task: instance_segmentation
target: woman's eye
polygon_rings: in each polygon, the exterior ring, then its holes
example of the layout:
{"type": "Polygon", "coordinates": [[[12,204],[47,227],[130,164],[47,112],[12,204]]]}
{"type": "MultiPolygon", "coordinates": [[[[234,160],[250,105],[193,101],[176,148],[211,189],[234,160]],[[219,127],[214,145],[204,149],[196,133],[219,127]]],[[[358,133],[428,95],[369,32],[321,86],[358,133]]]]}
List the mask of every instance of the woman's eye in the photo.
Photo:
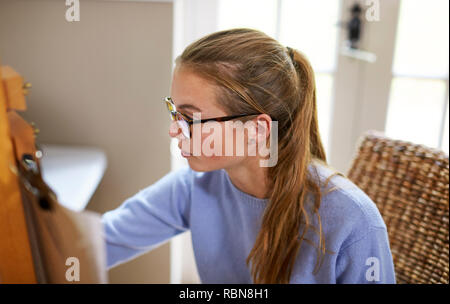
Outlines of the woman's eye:
{"type": "Polygon", "coordinates": [[[179,113],[179,117],[182,119],[192,120],[191,116],[188,115],[180,112],[177,113],[179,113]]]}
{"type": "Polygon", "coordinates": [[[192,115],[188,114],[184,114],[183,112],[183,114],[187,119],[192,120],[192,115]]]}

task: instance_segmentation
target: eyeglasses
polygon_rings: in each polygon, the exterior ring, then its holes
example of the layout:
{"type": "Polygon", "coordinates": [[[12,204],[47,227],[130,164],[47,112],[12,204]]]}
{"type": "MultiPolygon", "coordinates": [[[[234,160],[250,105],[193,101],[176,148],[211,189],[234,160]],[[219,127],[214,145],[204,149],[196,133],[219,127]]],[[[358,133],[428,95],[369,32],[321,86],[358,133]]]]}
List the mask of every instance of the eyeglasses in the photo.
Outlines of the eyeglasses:
{"type": "Polygon", "coordinates": [[[215,121],[219,122],[226,121],[242,117],[255,115],[259,115],[261,113],[249,114],[244,114],[228,116],[212,118],[205,119],[199,120],[195,120],[177,111],[175,105],[170,97],[165,97],[164,99],[172,121],[176,121],[182,131],[183,135],[187,138],[191,138],[191,125],[199,123],[204,123],[210,121],[215,121]]]}

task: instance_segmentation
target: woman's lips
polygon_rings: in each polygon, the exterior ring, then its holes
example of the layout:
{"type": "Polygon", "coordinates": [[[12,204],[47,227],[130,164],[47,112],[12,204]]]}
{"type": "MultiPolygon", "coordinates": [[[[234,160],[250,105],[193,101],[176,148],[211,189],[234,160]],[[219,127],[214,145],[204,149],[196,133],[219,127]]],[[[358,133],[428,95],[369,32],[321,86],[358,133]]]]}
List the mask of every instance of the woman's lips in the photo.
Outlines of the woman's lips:
{"type": "Polygon", "coordinates": [[[184,157],[190,157],[191,155],[191,154],[186,152],[182,150],[181,151],[181,155],[184,157]]]}
{"type": "Polygon", "coordinates": [[[180,144],[178,146],[181,152],[181,155],[184,157],[188,157],[192,155],[188,152],[184,151],[183,151],[180,144]]]}

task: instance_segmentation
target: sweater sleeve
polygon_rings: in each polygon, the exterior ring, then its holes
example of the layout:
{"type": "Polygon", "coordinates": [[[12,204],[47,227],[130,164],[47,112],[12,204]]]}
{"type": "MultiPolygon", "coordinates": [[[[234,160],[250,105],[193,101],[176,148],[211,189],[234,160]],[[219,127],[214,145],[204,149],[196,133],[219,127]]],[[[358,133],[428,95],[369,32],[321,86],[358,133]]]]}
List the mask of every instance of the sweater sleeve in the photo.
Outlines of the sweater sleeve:
{"type": "Polygon", "coordinates": [[[386,229],[381,227],[371,227],[365,236],[340,250],[336,263],[336,282],[343,284],[357,284],[374,283],[395,284],[395,275],[393,261],[389,245],[388,237],[386,229]]]}
{"type": "Polygon", "coordinates": [[[157,247],[172,237],[189,229],[190,195],[191,174],[187,167],[177,171],[169,173],[155,183],[140,191],[126,200],[117,208],[103,214],[102,221],[105,236],[107,257],[107,269],[136,257],[157,247]]]}

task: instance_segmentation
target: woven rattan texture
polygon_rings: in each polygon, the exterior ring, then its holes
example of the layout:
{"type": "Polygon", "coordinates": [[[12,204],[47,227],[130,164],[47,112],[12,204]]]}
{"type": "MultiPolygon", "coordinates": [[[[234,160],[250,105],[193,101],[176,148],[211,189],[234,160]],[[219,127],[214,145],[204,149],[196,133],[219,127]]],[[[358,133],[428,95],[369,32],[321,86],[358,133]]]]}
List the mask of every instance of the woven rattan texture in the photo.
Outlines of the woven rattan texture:
{"type": "Polygon", "coordinates": [[[360,138],[356,155],[347,176],[366,193],[376,204],[387,226],[397,279],[397,283],[449,283],[449,158],[443,152],[419,145],[404,141],[390,139],[379,133],[369,132],[360,138]]]}

